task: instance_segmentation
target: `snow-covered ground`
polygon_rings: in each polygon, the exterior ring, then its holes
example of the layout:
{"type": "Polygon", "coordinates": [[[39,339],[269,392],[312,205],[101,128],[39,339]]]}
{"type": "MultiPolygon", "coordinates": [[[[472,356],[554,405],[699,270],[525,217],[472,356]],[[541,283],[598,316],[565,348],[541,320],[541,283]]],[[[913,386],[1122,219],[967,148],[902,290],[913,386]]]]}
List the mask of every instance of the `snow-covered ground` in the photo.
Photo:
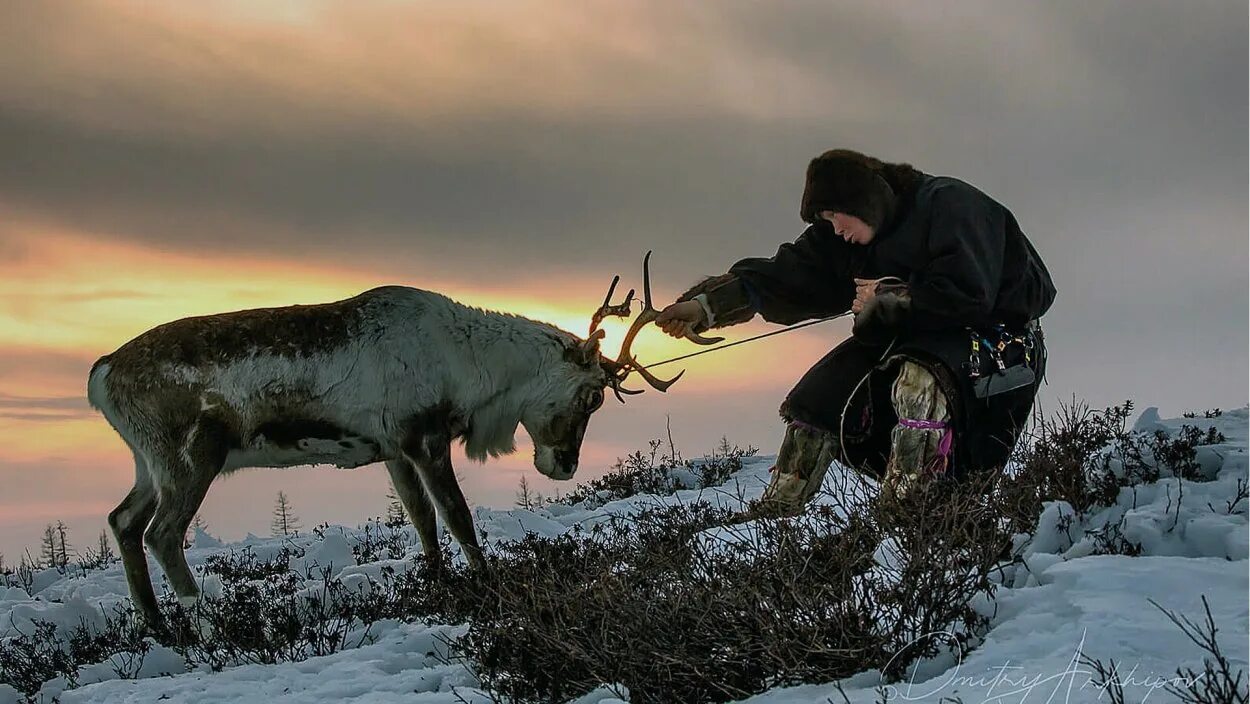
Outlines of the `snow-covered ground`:
{"type": "MultiPolygon", "coordinates": [[[[1155,605],[1201,621],[1204,595],[1220,630],[1219,641],[1236,668],[1247,668],[1248,600],[1246,501],[1229,512],[1227,503],[1247,477],[1247,408],[1213,418],[1162,420],[1149,409],[1138,422],[1138,429],[1176,431],[1183,424],[1218,427],[1228,442],[1202,448],[1199,458],[1209,482],[1171,479],[1122,491],[1118,504],[1074,522],[1066,504],[1051,504],[1042,515],[1039,530],[1026,545],[1020,537],[1025,566],[1004,573],[1005,587],[983,606],[993,623],[982,645],[961,660],[945,655],[920,665],[910,681],[893,684],[884,691],[890,700],[935,702],[954,696],[965,702],[1109,702],[1079,654],[1117,663],[1127,702],[1170,701],[1162,686],[1175,680],[1178,665],[1201,671],[1203,655],[1155,605]],[[1142,556],[1096,555],[1086,531],[1116,524],[1124,538],[1142,546],[1142,556]]],[[[157,646],[145,658],[137,680],[117,680],[112,662],[82,668],[78,688],[65,690],[62,682],[48,682],[41,695],[68,704],[94,702],[421,702],[488,702],[469,670],[449,659],[444,642],[463,632],[464,625],[386,622],[373,626],[373,643],[302,662],[188,672],[177,654],[157,646]]],[[[756,457],[723,487],[662,497],[640,496],[589,509],[555,505],[541,510],[479,508],[474,519],[489,541],[513,540],[529,532],[553,535],[657,503],[706,501],[735,508],[763,492],[772,458],[756,457]]],[[[81,576],[63,577],[52,570],[37,574],[32,596],[18,588],[0,589],[0,638],[30,629],[33,618],[73,627],[82,620],[99,623],[105,610],[125,600],[127,587],[119,564],[81,576]]],[[[334,529],[325,540],[295,539],[306,551],[303,564],[334,565],[343,578],[378,567],[354,563],[350,540],[357,531],[334,529]]],[[[774,689],[746,700],[755,704],[843,701],[835,683],[774,689]]],[[[222,548],[204,535],[187,556],[195,566],[217,551],[248,545],[263,559],[280,552],[283,541],[254,538],[222,548]]],[[[880,673],[864,672],[840,683],[851,703],[879,700],[880,673]]],[[[578,704],[609,704],[619,697],[605,688],[578,700],[578,704]]],[[[23,701],[16,691],[0,684],[0,704],[23,701]]],[[[836,466],[825,479],[831,491],[844,479],[836,466]]],[[[410,558],[421,552],[412,538],[410,558]]]]}

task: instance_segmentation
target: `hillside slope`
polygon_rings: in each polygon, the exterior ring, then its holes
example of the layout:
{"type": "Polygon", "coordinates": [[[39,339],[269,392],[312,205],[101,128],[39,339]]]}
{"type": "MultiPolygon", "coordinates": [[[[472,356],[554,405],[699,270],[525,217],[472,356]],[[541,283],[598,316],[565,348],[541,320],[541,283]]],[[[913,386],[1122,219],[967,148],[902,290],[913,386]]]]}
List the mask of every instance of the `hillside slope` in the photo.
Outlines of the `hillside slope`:
{"type": "MultiPolygon", "coordinates": [[[[977,606],[991,616],[992,627],[981,645],[961,660],[950,653],[919,664],[908,681],[892,684],[884,694],[893,699],[928,702],[956,696],[964,702],[1110,701],[1082,654],[1118,665],[1126,701],[1169,700],[1162,685],[1174,682],[1178,665],[1202,670],[1203,652],[1180,632],[1160,607],[1200,621],[1205,597],[1219,629],[1220,644],[1237,669],[1247,667],[1247,500],[1229,505],[1247,480],[1247,408],[1209,419],[1161,420],[1149,409],[1138,423],[1138,430],[1177,433],[1184,424],[1216,427],[1226,442],[1199,448],[1203,482],[1169,478],[1122,491],[1115,505],[1076,519],[1065,503],[1048,504],[1033,535],[1016,537],[1023,564],[1003,570],[996,599],[977,606]],[[1141,553],[1137,556],[1098,554],[1097,538],[1109,524],[1141,553]]],[[[430,702],[486,702],[471,671],[449,655],[446,640],[463,634],[464,625],[386,621],[375,624],[359,646],[298,662],[187,671],[180,656],[156,644],[140,663],[113,660],[79,669],[76,689],[60,678],[47,682],[34,701],[89,702],[430,702]],[[118,679],[118,669],[138,679],[118,679]]],[[[704,501],[736,509],[763,491],[772,457],[752,457],[724,486],[663,496],[640,495],[594,507],[553,505],[538,510],[477,508],[475,519],[487,542],[514,541],[530,533],[554,536],[657,505],[704,501]]],[[[126,586],[119,563],[103,569],[64,576],[51,569],[34,575],[33,595],[19,587],[0,588],[0,638],[34,632],[37,619],[69,629],[83,622],[100,625],[108,609],[126,600],[126,586]]],[[[365,537],[362,529],[331,528],[287,541],[256,538],[221,547],[204,534],[188,558],[197,568],[224,551],[248,550],[264,561],[295,547],[292,569],[327,568],[346,583],[376,575],[385,567],[402,569],[421,553],[411,529],[405,533],[406,554],[395,559],[358,560],[352,549],[365,537]]],[[[746,700],[755,704],[844,701],[835,683],[774,689],[746,700]]],[[[876,702],[882,695],[879,672],[864,672],[840,683],[850,702],[876,702]]],[[[614,702],[622,693],[604,688],[578,700],[579,704],[614,702]]],[[[0,704],[24,701],[16,690],[0,684],[0,704]]],[[[839,486],[843,470],[836,464],[826,479],[828,488],[839,486]]]]}

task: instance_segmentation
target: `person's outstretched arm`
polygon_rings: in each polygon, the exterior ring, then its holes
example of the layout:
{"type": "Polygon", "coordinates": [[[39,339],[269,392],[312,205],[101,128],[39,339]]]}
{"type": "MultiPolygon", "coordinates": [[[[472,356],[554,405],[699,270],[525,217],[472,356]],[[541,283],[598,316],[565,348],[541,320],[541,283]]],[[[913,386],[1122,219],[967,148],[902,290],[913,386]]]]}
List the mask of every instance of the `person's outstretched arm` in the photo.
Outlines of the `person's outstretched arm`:
{"type": "Polygon", "coordinates": [[[772,258],[748,258],[735,263],[726,274],[706,278],[678,297],[677,302],[664,310],[657,322],[667,333],[679,335],[689,326],[696,331],[730,326],[748,321],[758,314],[771,323],[789,324],[849,311],[855,298],[855,287],[851,274],[856,253],[849,244],[834,235],[827,226],[812,225],[795,242],[783,244],[772,258]]]}

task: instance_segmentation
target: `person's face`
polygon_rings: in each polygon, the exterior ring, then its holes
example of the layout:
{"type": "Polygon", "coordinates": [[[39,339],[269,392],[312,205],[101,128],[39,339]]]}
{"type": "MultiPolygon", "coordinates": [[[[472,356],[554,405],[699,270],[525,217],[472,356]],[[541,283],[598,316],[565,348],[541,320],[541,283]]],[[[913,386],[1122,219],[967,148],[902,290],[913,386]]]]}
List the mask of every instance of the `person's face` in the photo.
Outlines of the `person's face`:
{"type": "Polygon", "coordinates": [[[869,243],[875,235],[873,228],[857,217],[848,214],[826,210],[819,213],[820,217],[833,225],[835,233],[848,242],[856,244],[865,245],[869,243]]]}

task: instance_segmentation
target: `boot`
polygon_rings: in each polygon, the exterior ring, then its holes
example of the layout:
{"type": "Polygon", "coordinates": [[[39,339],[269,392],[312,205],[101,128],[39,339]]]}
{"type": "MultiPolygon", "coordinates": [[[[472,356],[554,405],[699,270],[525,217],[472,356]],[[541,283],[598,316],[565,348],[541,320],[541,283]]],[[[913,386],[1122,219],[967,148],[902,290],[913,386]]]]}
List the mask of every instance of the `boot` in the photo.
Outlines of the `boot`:
{"type": "Polygon", "coordinates": [[[833,433],[797,421],[789,423],[769,484],[762,498],[748,509],[748,513],[757,516],[796,516],[802,513],[805,506],[819,490],[829,466],[838,454],[838,439],[833,433]]]}

